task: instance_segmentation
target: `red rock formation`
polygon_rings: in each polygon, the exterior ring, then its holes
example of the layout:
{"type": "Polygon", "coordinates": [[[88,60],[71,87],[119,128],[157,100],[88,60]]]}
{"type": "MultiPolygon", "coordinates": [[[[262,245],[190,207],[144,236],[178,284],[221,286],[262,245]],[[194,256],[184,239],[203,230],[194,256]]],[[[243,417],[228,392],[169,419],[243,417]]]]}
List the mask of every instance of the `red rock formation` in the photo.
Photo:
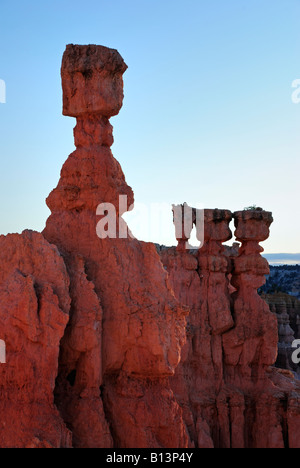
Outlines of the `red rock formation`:
{"type": "Polygon", "coordinates": [[[276,316],[270,312],[269,307],[259,296],[257,291],[265,282],[265,275],[269,273],[268,261],[259,255],[264,249],[258,245],[260,241],[266,240],[269,236],[269,228],[273,220],[271,213],[250,210],[248,211],[238,212],[234,214],[236,229],[235,233],[237,240],[242,242],[238,257],[234,258],[234,266],[232,282],[237,291],[233,296],[234,302],[234,309],[235,327],[223,337],[225,360],[227,367],[226,371],[235,382],[235,374],[243,381],[244,386],[248,380],[264,378],[266,368],[275,362],[277,354],[277,323],[276,316]]]}
{"type": "Polygon", "coordinates": [[[300,447],[300,385],[290,372],[273,368],[277,351],[277,319],[257,293],[268,270],[267,262],[261,256],[259,242],[268,238],[272,215],[260,209],[235,213],[236,237],[242,244],[241,249],[224,248],[223,243],[231,238],[229,226],[233,214],[226,210],[204,210],[204,235],[197,211],[190,209],[188,216],[189,225],[180,236],[180,225],[175,226],[179,247],[160,250],[160,258],[154,245],[138,241],[128,235],[126,225],[120,216],[133,204],[133,193],[110,149],[113,142],[112,129],[108,119],[119,112],[123,98],[123,74],[127,67],[117,51],[99,46],[80,46],[68,45],[64,55],[62,68],[63,114],[78,118],[74,133],[76,148],[62,168],[60,182],[46,200],[51,212],[43,235],[27,231],[21,235],[0,236],[0,339],[5,341],[8,363],[0,365],[0,447],[120,447],[124,448],[245,447],[300,447]],[[200,251],[186,250],[193,223],[196,223],[198,240],[205,239],[200,251]]]}
{"type": "Polygon", "coordinates": [[[161,264],[154,245],[140,242],[131,238],[99,238],[95,230],[100,219],[96,214],[99,203],[109,203],[116,208],[117,229],[126,227],[119,217],[133,202],[133,192],[126,183],[120,165],[114,158],[109,147],[112,143],[112,128],[107,118],[119,111],[123,98],[122,75],[127,68],[117,51],[98,46],[68,46],[63,58],[62,79],[64,95],[64,114],[78,117],[75,132],[76,151],[72,153],[63,168],[58,186],[49,196],[47,203],[52,212],[44,232],[46,238],[57,245],[64,257],[71,280],[71,316],[67,333],[63,340],[57,391],[57,403],[72,432],[76,431],[75,446],[109,446],[111,442],[105,418],[107,414],[115,445],[125,447],[186,447],[188,441],[180,409],[171,391],[167,377],[173,375],[180,358],[180,353],[185,337],[185,316],[187,312],[180,308],[167,282],[167,275],[161,264]],[[92,421],[97,420],[97,430],[93,435],[86,425],[92,414],[92,421]],[[127,196],[127,206],[119,209],[119,195],[127,196]],[[91,362],[90,354],[100,356],[101,362],[91,362]],[[81,255],[80,268],[76,262],[77,255],[81,255]],[[82,393],[86,402],[83,409],[81,399],[82,393]],[[102,410],[102,396],[104,396],[104,414],[102,410]],[[160,408],[160,412],[154,411],[150,408],[160,408]],[[132,417],[133,407],[137,418],[132,417]],[[137,402],[136,390],[140,396],[137,402]]]}
{"type": "Polygon", "coordinates": [[[100,387],[102,383],[102,329],[103,311],[99,300],[94,290],[94,285],[87,278],[82,257],[75,256],[68,261],[70,280],[71,278],[70,293],[72,300],[70,314],[70,320],[61,344],[60,365],[55,394],[57,405],[65,421],[72,431],[73,437],[73,443],[75,447],[104,448],[112,447],[112,440],[107,422],[105,418],[102,401],[100,397],[100,387]]]}
{"type": "Polygon", "coordinates": [[[161,251],[162,262],[170,273],[170,281],[178,298],[191,309],[188,319],[188,339],[183,353],[183,357],[172,383],[175,394],[185,411],[185,419],[192,438],[198,448],[214,447],[211,427],[216,416],[216,401],[223,383],[222,334],[234,326],[230,306],[229,283],[227,275],[230,270],[230,262],[224,254],[224,248],[222,242],[229,240],[232,235],[228,226],[233,216],[229,211],[221,210],[204,210],[204,246],[195,254],[172,249],[161,251]]]}
{"type": "Polygon", "coordinates": [[[27,447],[71,447],[72,438],[54,404],[54,389],[58,366],[59,344],[69,317],[70,300],[69,295],[69,280],[64,263],[56,248],[45,240],[41,234],[25,230],[22,235],[0,236],[0,328],[1,338],[6,344],[6,364],[0,364],[0,447],[22,448],[27,447]]]}
{"type": "Polygon", "coordinates": [[[177,249],[162,249],[160,253],[163,263],[168,271],[175,294],[182,302],[190,307],[187,330],[187,339],[182,360],[172,380],[173,391],[184,410],[184,417],[192,440],[197,447],[243,448],[248,447],[299,447],[300,439],[299,414],[300,385],[289,372],[276,370],[271,367],[275,362],[277,353],[277,321],[267,305],[258,295],[257,290],[264,282],[269,269],[266,260],[259,255],[263,249],[257,243],[268,238],[272,215],[261,210],[234,213],[237,240],[243,242],[239,252],[224,250],[221,243],[230,238],[228,226],[231,217],[229,212],[205,210],[205,244],[198,254],[177,249]]]}

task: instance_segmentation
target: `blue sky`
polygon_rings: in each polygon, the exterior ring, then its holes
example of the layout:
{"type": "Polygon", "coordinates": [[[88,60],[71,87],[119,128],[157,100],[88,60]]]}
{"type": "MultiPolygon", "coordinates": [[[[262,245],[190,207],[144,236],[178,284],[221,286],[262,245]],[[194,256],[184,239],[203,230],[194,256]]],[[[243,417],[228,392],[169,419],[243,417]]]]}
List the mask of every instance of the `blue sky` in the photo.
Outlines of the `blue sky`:
{"type": "MultiPolygon", "coordinates": [[[[44,200],[58,182],[61,166],[73,148],[73,128],[76,120],[62,116],[60,69],[62,55],[67,43],[95,43],[118,49],[129,67],[124,77],[125,91],[124,105],[119,115],[113,119],[115,143],[112,148],[114,155],[121,163],[128,183],[133,187],[137,204],[167,204],[187,202],[192,205],[237,210],[255,204],[273,212],[275,220],[270,238],[264,245],[266,252],[299,252],[300,218],[299,214],[300,132],[300,105],[292,102],[292,82],[300,77],[299,46],[300,0],[121,0],[99,1],[55,0],[48,2],[17,0],[0,0],[0,79],[5,80],[7,89],[6,104],[0,104],[0,155],[1,161],[0,184],[0,233],[19,232],[26,228],[42,231],[49,213],[44,200]]],[[[149,232],[136,222],[136,234],[139,238],[169,244],[174,243],[171,213],[163,232],[149,232]]]]}

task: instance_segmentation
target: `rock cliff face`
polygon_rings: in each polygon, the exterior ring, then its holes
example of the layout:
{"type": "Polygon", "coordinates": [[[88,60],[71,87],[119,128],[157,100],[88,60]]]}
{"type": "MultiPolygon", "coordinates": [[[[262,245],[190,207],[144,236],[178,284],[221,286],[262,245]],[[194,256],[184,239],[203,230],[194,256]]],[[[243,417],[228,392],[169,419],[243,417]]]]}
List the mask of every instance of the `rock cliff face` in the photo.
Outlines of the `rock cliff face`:
{"type": "Polygon", "coordinates": [[[72,437],[54,404],[54,390],[58,367],[59,345],[69,318],[70,301],[69,292],[69,278],[63,261],[56,247],[48,243],[41,234],[26,230],[22,235],[0,236],[0,327],[1,339],[6,343],[6,364],[0,364],[0,447],[36,447],[40,448],[53,447],[72,447],[72,437]]]}
{"type": "MultiPolygon", "coordinates": [[[[277,319],[257,293],[269,266],[262,258],[259,242],[268,238],[272,215],[263,211],[231,213],[227,210],[205,210],[203,247],[197,252],[185,250],[190,231],[179,237],[179,247],[158,251],[153,244],[136,241],[130,234],[122,216],[133,202],[133,193],[110,149],[113,139],[109,118],[119,112],[123,99],[123,74],[127,67],[117,51],[100,46],[68,45],[64,55],[62,67],[63,114],[77,118],[74,134],[76,148],[63,166],[59,183],[46,200],[51,212],[43,234],[25,231],[22,235],[0,236],[0,339],[5,342],[7,362],[0,365],[0,447],[121,447],[125,448],[246,447],[300,447],[300,387],[291,374],[273,368],[277,351],[277,319]],[[223,245],[232,235],[228,225],[233,216],[236,224],[236,237],[242,244],[241,249],[225,249],[223,245]]],[[[192,222],[198,219],[196,210],[192,210],[192,222]]]]}

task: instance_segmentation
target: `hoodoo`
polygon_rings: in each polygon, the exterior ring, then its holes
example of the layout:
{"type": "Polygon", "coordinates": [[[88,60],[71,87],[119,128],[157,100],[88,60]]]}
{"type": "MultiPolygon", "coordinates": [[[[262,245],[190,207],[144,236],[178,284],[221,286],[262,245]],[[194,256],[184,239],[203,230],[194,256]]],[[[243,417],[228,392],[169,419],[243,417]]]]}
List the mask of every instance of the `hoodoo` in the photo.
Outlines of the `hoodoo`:
{"type": "Polygon", "coordinates": [[[173,375],[180,359],[181,349],[185,339],[185,318],[187,311],[179,305],[167,281],[167,276],[153,244],[140,242],[130,237],[100,239],[95,230],[100,217],[95,214],[100,203],[110,203],[116,208],[117,220],[119,215],[119,196],[127,196],[128,206],[133,203],[133,191],[126,183],[121,167],[109,150],[113,142],[111,126],[108,119],[119,112],[123,99],[123,74],[127,67],[117,51],[100,46],[86,46],[68,45],[64,55],[62,66],[63,114],[77,117],[77,124],[74,131],[76,150],[65,163],[58,186],[49,196],[47,203],[52,212],[43,234],[48,241],[55,244],[63,255],[71,281],[71,299],[70,322],[62,342],[56,391],[56,403],[73,434],[76,446],[106,446],[131,447],[140,446],[155,447],[187,446],[188,439],[182,417],[182,411],[172,393],[168,377],[173,375]],[[71,385],[69,375],[73,376],[71,385]]]}

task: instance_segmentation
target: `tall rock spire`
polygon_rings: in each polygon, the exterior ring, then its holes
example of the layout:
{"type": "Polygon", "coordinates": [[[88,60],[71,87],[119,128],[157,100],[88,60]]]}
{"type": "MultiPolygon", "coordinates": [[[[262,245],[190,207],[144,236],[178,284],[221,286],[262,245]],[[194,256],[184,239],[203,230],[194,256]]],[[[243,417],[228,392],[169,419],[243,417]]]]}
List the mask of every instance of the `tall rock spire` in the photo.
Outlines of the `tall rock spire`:
{"type": "Polygon", "coordinates": [[[86,46],[68,45],[62,61],[63,114],[78,118],[74,133],[76,149],[64,164],[58,185],[46,201],[52,213],[44,231],[45,238],[58,246],[64,257],[71,280],[71,293],[72,299],[69,328],[63,340],[56,394],[57,403],[74,434],[78,446],[108,446],[110,437],[102,406],[102,397],[115,443],[123,447],[182,447],[189,444],[180,409],[170,389],[167,377],[174,374],[185,338],[185,316],[187,312],[179,306],[167,281],[167,274],[163,268],[154,245],[137,241],[131,237],[119,238],[119,218],[133,202],[133,192],[126,182],[122,169],[111,153],[112,131],[108,118],[119,113],[123,99],[123,74],[127,67],[117,51],[100,46],[86,46]],[[116,238],[98,238],[96,231],[98,221],[97,208],[100,203],[113,205],[116,215],[116,238]],[[88,417],[98,429],[92,433],[86,423],[88,417]],[[157,412],[140,410],[142,401],[144,408],[156,406],[157,412]],[[91,355],[99,357],[100,361],[89,359],[91,355]],[[120,205],[120,196],[128,202],[120,205]],[[129,414],[136,414],[135,422],[129,414]],[[138,391],[139,399],[132,397],[138,391]],[[165,430],[162,419],[169,428],[165,430]],[[162,393],[167,396],[161,401],[162,393]]]}

